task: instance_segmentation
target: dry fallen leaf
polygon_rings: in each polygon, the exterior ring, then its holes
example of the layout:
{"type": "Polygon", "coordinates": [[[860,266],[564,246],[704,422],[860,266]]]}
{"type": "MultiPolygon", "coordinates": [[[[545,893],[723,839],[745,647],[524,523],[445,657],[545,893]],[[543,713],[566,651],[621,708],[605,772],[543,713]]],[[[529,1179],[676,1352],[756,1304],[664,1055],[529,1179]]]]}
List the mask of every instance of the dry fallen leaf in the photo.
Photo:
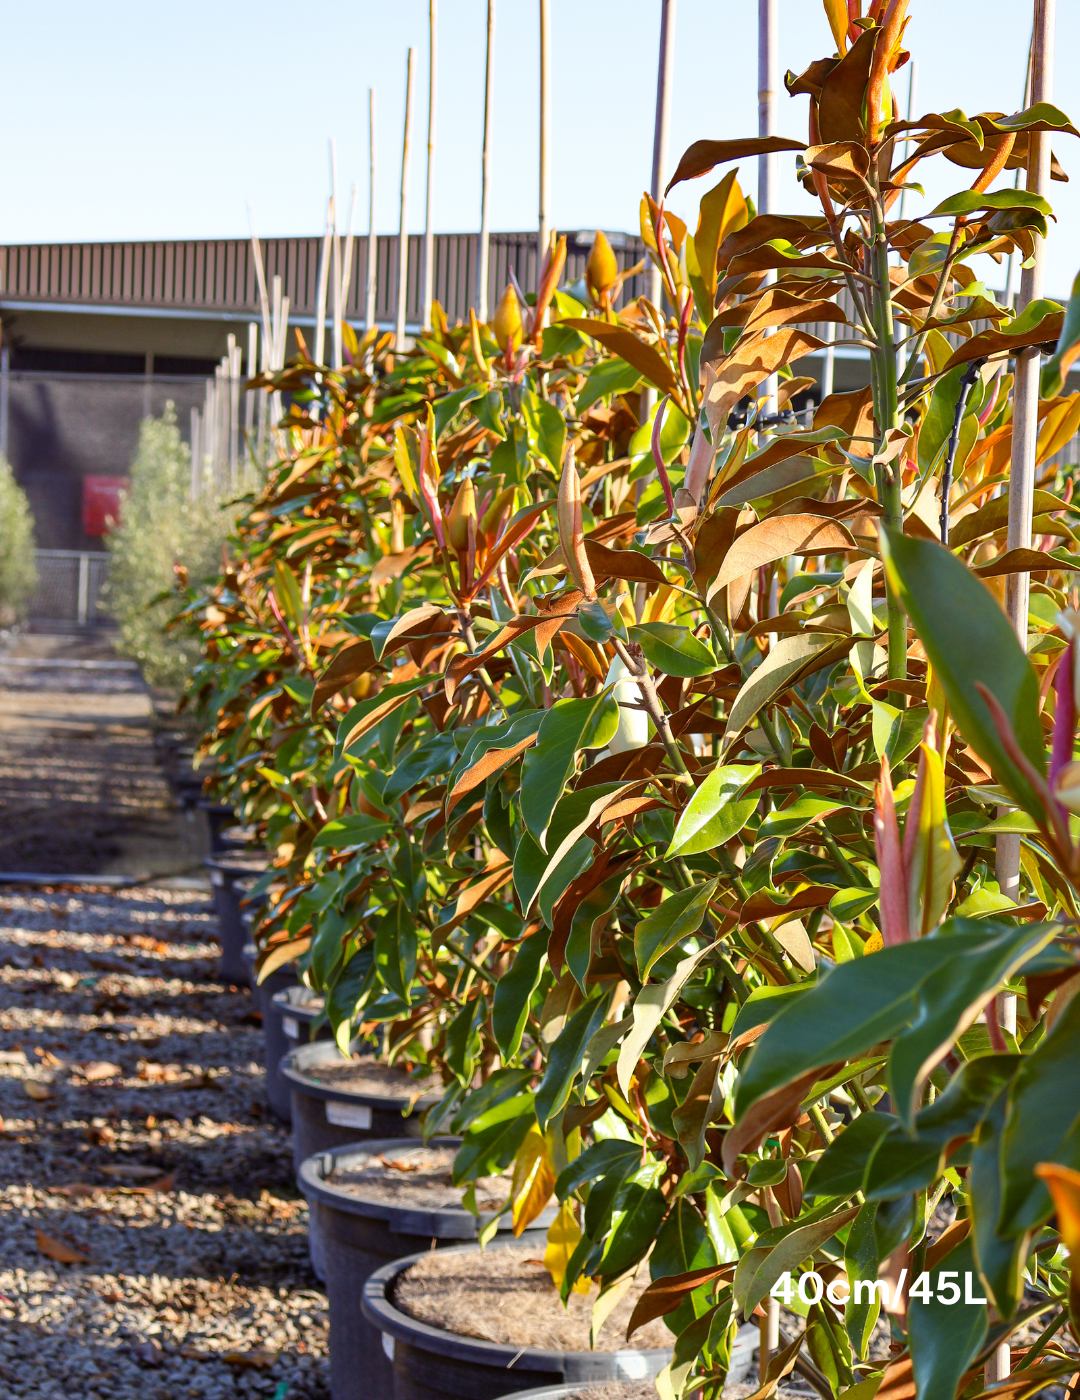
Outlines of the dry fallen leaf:
{"type": "Polygon", "coordinates": [[[175,1172],[171,1172],[155,1181],[149,1182],[144,1186],[129,1188],[132,1194],[168,1193],[175,1188],[175,1172]]]}
{"type": "Polygon", "coordinates": [[[60,1263],[73,1264],[89,1263],[88,1256],[37,1229],[36,1233],[37,1247],[42,1254],[60,1263]]]}
{"type": "Polygon", "coordinates": [[[114,1178],[132,1180],[141,1180],[158,1177],[162,1168],[133,1164],[128,1165],[121,1165],[103,1166],[98,1169],[101,1173],[114,1178]]]}
{"type": "Polygon", "coordinates": [[[121,1076],[123,1072],[122,1067],[114,1063],[101,1061],[93,1061],[74,1067],[77,1073],[86,1083],[94,1083],[121,1076]]]}
{"type": "Polygon", "coordinates": [[[63,1195],[72,1198],[88,1198],[97,1194],[102,1188],[83,1182],[74,1182],[62,1185],[46,1187],[50,1192],[63,1195]]]}
{"type": "Polygon", "coordinates": [[[36,1079],[26,1079],[22,1081],[24,1092],[31,1098],[37,1101],[44,1101],[53,1097],[53,1089],[51,1084],[45,1081],[36,1079]]]}
{"type": "Polygon", "coordinates": [[[243,1367],[257,1367],[261,1368],[270,1367],[276,1363],[278,1353],[262,1349],[253,1349],[245,1352],[230,1351],[223,1354],[220,1359],[231,1365],[243,1367]]]}

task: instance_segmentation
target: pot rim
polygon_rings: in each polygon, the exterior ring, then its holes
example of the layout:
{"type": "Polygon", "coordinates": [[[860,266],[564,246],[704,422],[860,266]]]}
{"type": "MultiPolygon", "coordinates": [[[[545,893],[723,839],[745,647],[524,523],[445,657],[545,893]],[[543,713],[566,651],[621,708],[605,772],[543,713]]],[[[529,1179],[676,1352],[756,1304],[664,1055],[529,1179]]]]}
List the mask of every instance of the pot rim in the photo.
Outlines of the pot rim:
{"type": "Polygon", "coordinates": [[[309,1077],[304,1071],[310,1065],[342,1057],[334,1040],[312,1042],[289,1051],[279,1062],[279,1072],[294,1087],[310,1097],[357,1104],[375,1108],[400,1111],[411,1106],[410,1116],[414,1116],[439,1101],[441,1094],[433,1091],[415,1099],[410,1095],[382,1095],[341,1089],[321,1083],[309,1077]]]}
{"type": "MultiPolygon", "coordinates": [[[[650,1349],[627,1347],[608,1352],[520,1347],[461,1336],[419,1321],[398,1310],[387,1296],[390,1287],[399,1274],[426,1257],[430,1251],[422,1251],[392,1262],[373,1273],[362,1286],[361,1309],[366,1320],[396,1340],[404,1341],[435,1354],[506,1370],[520,1364],[525,1369],[565,1373],[567,1367],[580,1374],[579,1385],[596,1367],[598,1357],[610,1358],[613,1364],[613,1379],[644,1380],[656,1375],[671,1358],[671,1348],[650,1349]]],[[[440,1253],[478,1252],[479,1244],[448,1247],[440,1253]]],[[[516,1242],[493,1240],[486,1248],[505,1248],[516,1242]]]]}
{"type": "Polygon", "coordinates": [[[297,981],[295,986],[283,988],[273,994],[270,1000],[276,1012],[283,1016],[291,1016],[298,1020],[310,1024],[323,1014],[325,1009],[325,999],[297,981]],[[308,991],[312,999],[321,999],[323,1003],[316,1011],[308,1004],[297,1004],[290,1000],[290,993],[296,990],[308,991]]]}
{"type": "MultiPolygon", "coordinates": [[[[500,1228],[511,1229],[511,1218],[506,1212],[483,1212],[477,1217],[463,1207],[443,1206],[437,1207],[403,1206],[363,1196],[325,1180],[340,1159],[354,1154],[369,1157],[404,1148],[411,1150],[419,1146],[458,1148],[462,1140],[460,1136],[438,1135],[425,1142],[399,1138],[367,1139],[311,1155],[297,1169],[298,1187],[309,1201],[316,1200],[330,1210],[386,1221],[392,1233],[444,1239],[475,1240],[479,1231],[494,1218],[501,1216],[500,1228]]],[[[547,1228],[556,1212],[549,1208],[536,1220],[535,1229],[547,1228]]]]}

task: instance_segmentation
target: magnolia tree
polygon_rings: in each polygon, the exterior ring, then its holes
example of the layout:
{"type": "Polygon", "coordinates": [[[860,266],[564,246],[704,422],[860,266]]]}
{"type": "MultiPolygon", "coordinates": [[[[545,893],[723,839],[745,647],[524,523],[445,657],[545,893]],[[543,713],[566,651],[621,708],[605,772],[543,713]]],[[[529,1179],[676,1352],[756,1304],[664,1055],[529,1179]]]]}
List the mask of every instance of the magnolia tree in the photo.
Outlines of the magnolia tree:
{"type": "Polygon", "coordinates": [[[562,1293],[593,1290],[595,1331],[641,1271],[652,1277],[629,1326],[665,1315],[675,1351],[658,1384],[665,1397],[721,1393],[739,1321],[763,1319],[762,1400],[796,1367],[821,1395],[976,1397],[987,1360],[1011,1343],[1014,1376],[992,1392],[1019,1399],[1080,1370],[1070,1267],[1080,1231],[1080,1129],[1075,726],[1080,670],[1070,588],[1080,562],[1073,510],[1050,461],[1080,423],[1080,396],[1060,392],[1080,342],[1080,303],[1035,302],[1014,317],[970,270],[974,254],[1030,256],[1051,215],[1045,200],[1007,184],[1034,131],[1077,134],[1056,108],[897,120],[890,77],[903,62],[907,3],[825,4],[836,50],[787,83],[808,118],[807,140],[698,141],[682,157],[673,184],[768,150],[795,149],[821,214],[756,216],[732,169],[703,195],[695,231],[646,197],[641,226],[668,308],[627,302],[612,251],[598,235],[583,283],[560,289],[566,245],[553,243],[530,305],[508,290],[490,325],[436,326],[389,368],[387,338],[354,343],[340,373],[300,357],[266,387],[291,393],[287,452],[237,534],[234,568],[187,608],[205,630],[206,658],[192,688],[225,791],[277,851],[259,957],[263,974],[291,959],[322,992],[339,1044],[377,1032],[385,1056],[439,1073],[446,1088],[425,1129],[461,1133],[457,1181],[509,1171],[508,1209],[519,1232],[555,1198],[545,1262],[562,1293]],[[1013,355],[1033,345],[1054,350],[1044,373],[1033,549],[1005,550],[1013,355]],[[826,397],[807,428],[786,411],[801,388],[789,365],[822,346],[810,326],[851,324],[872,365],[868,389],[826,397]],[[893,217],[902,187],[931,158],[965,186],[917,221],[893,217]],[[999,605],[1002,580],[1022,570],[1033,580],[1026,654],[999,605]],[[998,889],[993,846],[1003,833],[1021,839],[1020,903],[998,889]],[[997,1015],[998,996],[1018,997],[1016,1024],[997,1015]],[[650,419],[640,416],[646,387],[662,396],[650,419]]]}

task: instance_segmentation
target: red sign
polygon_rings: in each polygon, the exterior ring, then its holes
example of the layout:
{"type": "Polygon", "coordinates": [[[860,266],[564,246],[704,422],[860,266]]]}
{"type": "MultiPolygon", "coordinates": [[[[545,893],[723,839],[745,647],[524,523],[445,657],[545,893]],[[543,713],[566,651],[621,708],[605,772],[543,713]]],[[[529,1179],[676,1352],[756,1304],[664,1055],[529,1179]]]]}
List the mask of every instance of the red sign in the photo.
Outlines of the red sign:
{"type": "Polygon", "coordinates": [[[88,475],[83,478],[82,513],[83,533],[88,536],[104,536],[120,519],[121,493],[129,488],[129,477],[121,477],[88,475]]]}

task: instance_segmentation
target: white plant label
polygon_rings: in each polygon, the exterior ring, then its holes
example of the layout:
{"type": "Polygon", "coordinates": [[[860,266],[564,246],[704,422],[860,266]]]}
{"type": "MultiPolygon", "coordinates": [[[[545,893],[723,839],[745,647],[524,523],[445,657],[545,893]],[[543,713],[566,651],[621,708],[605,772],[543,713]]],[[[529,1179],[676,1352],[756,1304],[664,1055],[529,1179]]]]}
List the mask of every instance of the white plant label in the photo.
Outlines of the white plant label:
{"type": "Polygon", "coordinates": [[[370,1107],[331,1100],[326,1100],[326,1117],[328,1122],[339,1126],[363,1129],[369,1129],[372,1124],[372,1111],[370,1107]]]}
{"type": "Polygon", "coordinates": [[[283,1030],[286,1037],[294,1040],[299,1039],[299,1023],[295,1018],[287,1016],[283,1016],[283,1030]]]}

